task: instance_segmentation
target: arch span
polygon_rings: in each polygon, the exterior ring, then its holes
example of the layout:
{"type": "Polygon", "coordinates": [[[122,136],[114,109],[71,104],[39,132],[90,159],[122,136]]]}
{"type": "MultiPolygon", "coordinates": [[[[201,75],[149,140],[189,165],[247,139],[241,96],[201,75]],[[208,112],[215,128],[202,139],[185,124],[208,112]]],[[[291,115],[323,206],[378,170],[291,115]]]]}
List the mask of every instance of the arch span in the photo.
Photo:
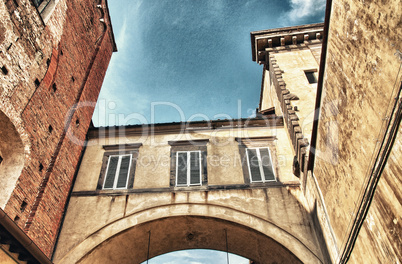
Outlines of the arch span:
{"type": "Polygon", "coordinates": [[[316,253],[305,245],[296,237],[272,223],[258,217],[225,207],[201,204],[177,204],[173,205],[161,206],[135,213],[115,221],[107,225],[88,236],[65,255],[58,263],[140,263],[145,260],[147,256],[149,231],[151,233],[150,252],[149,258],[176,250],[202,248],[226,251],[226,238],[225,232],[227,232],[229,252],[246,257],[260,263],[322,263],[316,253]],[[157,217],[162,215],[169,215],[169,217],[157,217]]]}
{"type": "Polygon", "coordinates": [[[4,208],[6,204],[9,199],[23,168],[25,159],[24,152],[24,146],[20,135],[15,127],[9,118],[0,110],[0,162],[0,184],[1,188],[0,197],[0,207],[4,208]]]}

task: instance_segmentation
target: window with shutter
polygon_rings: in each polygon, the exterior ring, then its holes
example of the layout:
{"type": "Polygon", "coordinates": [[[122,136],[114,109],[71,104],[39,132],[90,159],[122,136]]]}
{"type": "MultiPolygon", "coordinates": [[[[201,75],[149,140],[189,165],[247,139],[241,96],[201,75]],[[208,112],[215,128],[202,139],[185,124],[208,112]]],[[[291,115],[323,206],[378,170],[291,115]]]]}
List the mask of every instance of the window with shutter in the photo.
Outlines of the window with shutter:
{"type": "Polygon", "coordinates": [[[202,180],[201,179],[201,151],[178,151],[176,154],[176,186],[197,186],[201,185],[202,180]]]}
{"type": "Polygon", "coordinates": [[[98,181],[96,188],[98,190],[104,190],[109,192],[112,190],[118,191],[122,191],[133,188],[135,172],[136,168],[136,162],[138,158],[139,153],[139,149],[142,145],[142,143],[133,143],[129,144],[109,145],[104,145],[103,148],[105,151],[102,160],[102,165],[98,181]]]}
{"type": "Polygon", "coordinates": [[[113,155],[109,156],[108,164],[106,171],[106,175],[103,186],[103,189],[123,189],[127,188],[129,174],[131,165],[132,155],[128,154],[129,155],[113,155]]]}
{"type": "Polygon", "coordinates": [[[272,164],[272,161],[269,148],[248,148],[246,149],[248,168],[249,168],[250,182],[263,182],[276,181],[276,180],[272,164]]]}
{"type": "Polygon", "coordinates": [[[33,4],[36,5],[34,6],[38,8],[42,3],[43,2],[45,1],[43,0],[33,0],[33,4]]]}
{"type": "Polygon", "coordinates": [[[209,141],[208,139],[194,139],[192,140],[168,141],[168,143],[171,147],[170,181],[170,186],[171,190],[186,190],[187,188],[196,189],[196,188],[203,189],[208,188],[207,161],[207,145],[209,141]]]}

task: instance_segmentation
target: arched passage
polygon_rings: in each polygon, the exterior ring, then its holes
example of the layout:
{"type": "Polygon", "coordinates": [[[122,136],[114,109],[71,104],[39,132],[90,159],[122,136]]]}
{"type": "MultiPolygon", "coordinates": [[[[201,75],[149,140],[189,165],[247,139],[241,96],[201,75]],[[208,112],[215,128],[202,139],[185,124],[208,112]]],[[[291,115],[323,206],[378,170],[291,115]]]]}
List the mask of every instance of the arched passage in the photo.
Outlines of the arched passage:
{"type": "Polygon", "coordinates": [[[149,258],[153,257],[166,253],[179,250],[203,248],[226,251],[226,245],[229,252],[237,254],[253,260],[257,263],[302,263],[295,255],[283,246],[271,238],[253,229],[235,223],[220,219],[208,217],[192,216],[179,216],[160,219],[135,226],[114,236],[101,244],[79,261],[79,263],[141,263],[147,259],[148,247],[149,241],[149,258]],[[227,235],[227,245],[226,242],[226,233],[227,235]]]}
{"type": "MultiPolygon", "coordinates": [[[[172,204],[145,209],[116,220],[87,235],[70,249],[66,248],[56,252],[55,263],[140,263],[146,259],[149,231],[151,231],[151,244],[150,257],[181,249],[198,248],[213,249],[226,251],[226,245],[224,233],[225,228],[228,235],[228,248],[230,252],[263,263],[272,259],[272,263],[322,263],[319,252],[317,248],[310,248],[299,239],[304,234],[293,234],[270,221],[232,208],[214,205],[200,204],[172,204]]],[[[81,235],[68,232],[69,236],[65,237],[69,241],[72,235],[77,238],[81,235]]]]}
{"type": "Polygon", "coordinates": [[[10,196],[21,173],[22,169],[24,165],[24,147],[20,136],[18,132],[13,124],[7,116],[1,111],[0,112],[0,172],[0,184],[1,188],[0,197],[0,207],[4,208],[10,196]]]}

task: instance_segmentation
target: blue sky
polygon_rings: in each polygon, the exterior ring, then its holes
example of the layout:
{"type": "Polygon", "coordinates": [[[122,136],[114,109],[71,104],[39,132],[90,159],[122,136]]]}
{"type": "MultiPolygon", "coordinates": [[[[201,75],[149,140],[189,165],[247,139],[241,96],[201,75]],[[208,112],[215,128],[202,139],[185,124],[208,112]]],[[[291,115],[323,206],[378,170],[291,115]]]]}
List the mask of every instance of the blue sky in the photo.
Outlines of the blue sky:
{"type": "MultiPolygon", "coordinates": [[[[202,250],[185,250],[177,251],[162,255],[149,260],[148,264],[181,264],[179,263],[188,264],[227,264],[227,254],[226,252],[210,250],[200,249],[202,250]]],[[[249,260],[234,254],[229,254],[229,260],[230,264],[249,264],[249,260]]],[[[146,264],[146,261],[142,263],[142,264],[146,264]]]]}
{"type": "Polygon", "coordinates": [[[242,0],[110,0],[108,1],[118,52],[113,54],[98,101],[93,118],[94,126],[106,126],[148,123],[159,123],[198,120],[207,120],[246,117],[252,116],[258,106],[262,73],[262,67],[251,60],[250,31],[311,23],[322,22],[324,18],[325,0],[242,0]]]}
{"type": "MultiPolygon", "coordinates": [[[[218,119],[248,117],[253,115],[259,101],[262,72],[262,66],[252,61],[251,53],[250,32],[259,30],[321,22],[324,20],[325,0],[153,0],[108,0],[109,8],[118,50],[112,57],[99,97],[93,118],[94,126],[106,126],[218,119]]],[[[226,263],[226,256],[224,252],[196,250],[174,252],[154,258],[148,263],[169,264],[187,263],[194,264],[226,263]]],[[[230,264],[248,264],[248,260],[231,254],[230,264]]]]}

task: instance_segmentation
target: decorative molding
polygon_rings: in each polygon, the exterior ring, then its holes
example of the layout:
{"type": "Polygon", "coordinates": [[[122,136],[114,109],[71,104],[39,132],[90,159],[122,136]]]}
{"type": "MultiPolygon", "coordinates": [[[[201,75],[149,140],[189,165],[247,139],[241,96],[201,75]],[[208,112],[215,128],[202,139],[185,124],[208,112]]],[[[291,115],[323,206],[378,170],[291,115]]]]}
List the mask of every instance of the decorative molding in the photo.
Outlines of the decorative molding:
{"type": "Polygon", "coordinates": [[[260,146],[261,144],[265,144],[275,141],[273,140],[277,140],[277,137],[275,136],[268,136],[266,137],[245,137],[247,138],[236,137],[235,139],[239,144],[247,146],[260,146]]]}
{"type": "Polygon", "coordinates": [[[193,140],[172,141],[168,141],[168,144],[171,146],[186,146],[190,145],[197,146],[205,146],[209,141],[209,139],[195,139],[193,140]]]}
{"type": "Polygon", "coordinates": [[[250,34],[251,38],[252,52],[252,60],[260,64],[266,64],[269,56],[269,49],[277,49],[277,50],[293,48],[297,48],[322,41],[323,31],[323,23],[319,23],[317,24],[313,24],[267,30],[251,32],[250,34]]]}
{"type": "Polygon", "coordinates": [[[92,139],[109,137],[132,136],[141,136],[160,135],[171,134],[186,133],[190,134],[194,131],[201,130],[206,131],[210,130],[211,131],[227,129],[231,129],[263,127],[283,127],[284,125],[282,116],[266,115],[262,118],[256,118],[224,120],[201,121],[187,122],[177,122],[169,123],[151,124],[120,126],[106,127],[90,128],[87,135],[88,139],[92,139]]]}
{"type": "Polygon", "coordinates": [[[104,145],[102,146],[104,150],[109,151],[124,151],[135,150],[139,148],[144,144],[141,143],[136,143],[132,144],[126,144],[108,145],[104,145]]]}
{"type": "Polygon", "coordinates": [[[251,189],[257,189],[280,188],[300,188],[300,182],[296,181],[290,181],[288,182],[271,182],[263,183],[241,184],[217,185],[200,186],[188,187],[178,187],[173,190],[169,187],[163,188],[149,188],[137,189],[115,190],[106,190],[84,191],[78,191],[72,192],[71,196],[76,196],[74,197],[83,196],[119,196],[140,193],[151,193],[170,192],[174,193],[179,192],[194,192],[211,191],[228,190],[251,189]]]}

